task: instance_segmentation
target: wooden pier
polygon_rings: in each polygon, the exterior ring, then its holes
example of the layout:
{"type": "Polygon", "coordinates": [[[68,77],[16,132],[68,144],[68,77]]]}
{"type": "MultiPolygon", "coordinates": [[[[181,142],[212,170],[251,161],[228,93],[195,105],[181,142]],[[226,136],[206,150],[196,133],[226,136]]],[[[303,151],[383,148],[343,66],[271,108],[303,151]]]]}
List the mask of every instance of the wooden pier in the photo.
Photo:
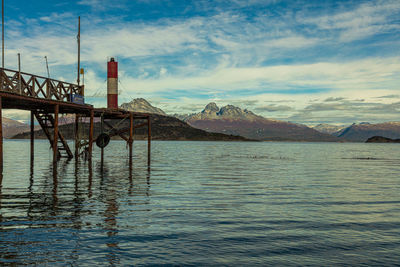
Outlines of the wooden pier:
{"type": "MultiPolygon", "coordinates": [[[[92,105],[72,103],[73,96],[84,96],[84,86],[69,83],[18,71],[2,68],[0,68],[0,175],[3,171],[3,145],[2,122],[2,109],[13,109],[26,110],[31,112],[31,127],[30,131],[31,149],[31,160],[34,156],[34,121],[35,117],[50,143],[53,153],[53,163],[57,163],[60,157],[77,158],[83,156],[88,160],[92,160],[93,143],[98,139],[94,135],[94,118],[101,118],[101,124],[110,129],[109,137],[117,135],[126,141],[129,147],[129,160],[132,161],[132,153],[134,129],[147,126],[148,130],[148,163],[150,166],[151,146],[151,132],[150,115],[145,113],[130,112],[125,110],[118,109],[94,108],[92,105]],[[59,114],[75,114],[75,153],[72,152],[64,136],[59,128],[59,114]],[[88,138],[83,138],[79,134],[78,128],[84,117],[89,123],[88,138]],[[112,124],[108,120],[129,120],[129,127],[114,129],[112,124]],[[135,123],[136,120],[147,121],[144,123],[135,123]]],[[[101,148],[101,158],[103,161],[103,148],[101,148]]]]}

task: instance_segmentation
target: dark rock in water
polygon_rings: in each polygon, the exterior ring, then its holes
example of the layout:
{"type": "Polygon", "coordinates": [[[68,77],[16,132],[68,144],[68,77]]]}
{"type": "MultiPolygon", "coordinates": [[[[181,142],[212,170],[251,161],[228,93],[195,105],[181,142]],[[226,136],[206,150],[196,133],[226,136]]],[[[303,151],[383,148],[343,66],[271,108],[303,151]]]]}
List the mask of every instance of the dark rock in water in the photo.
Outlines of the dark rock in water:
{"type": "Polygon", "coordinates": [[[365,142],[368,143],[400,143],[400,139],[393,139],[385,137],[379,136],[375,136],[370,138],[365,142]]]}

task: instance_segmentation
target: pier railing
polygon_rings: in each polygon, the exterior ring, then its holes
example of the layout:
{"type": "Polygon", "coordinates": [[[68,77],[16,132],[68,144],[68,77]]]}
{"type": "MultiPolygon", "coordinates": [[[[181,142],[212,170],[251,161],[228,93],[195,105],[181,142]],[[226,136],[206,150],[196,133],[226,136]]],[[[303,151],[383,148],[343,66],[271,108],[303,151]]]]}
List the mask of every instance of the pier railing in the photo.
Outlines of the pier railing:
{"type": "Polygon", "coordinates": [[[51,99],[56,100],[70,102],[72,95],[83,95],[84,86],[82,86],[44,77],[31,74],[8,69],[0,68],[0,90],[17,94],[39,98],[51,99]]]}

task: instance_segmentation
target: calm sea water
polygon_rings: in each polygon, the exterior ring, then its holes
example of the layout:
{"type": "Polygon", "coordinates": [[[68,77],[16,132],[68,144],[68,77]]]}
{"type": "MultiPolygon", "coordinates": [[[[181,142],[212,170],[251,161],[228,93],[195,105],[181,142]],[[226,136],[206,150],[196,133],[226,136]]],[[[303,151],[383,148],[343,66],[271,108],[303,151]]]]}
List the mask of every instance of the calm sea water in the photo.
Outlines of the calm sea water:
{"type": "Polygon", "coordinates": [[[395,265],[400,263],[400,144],[309,143],[185,142],[153,142],[151,170],[147,170],[146,142],[136,142],[133,166],[129,166],[128,151],[124,142],[113,142],[107,147],[105,165],[101,167],[98,148],[94,152],[95,158],[90,169],[87,162],[80,162],[61,160],[55,170],[51,163],[52,155],[47,141],[36,141],[34,166],[30,167],[29,141],[5,141],[5,167],[0,196],[0,264],[31,264],[54,266],[110,265],[115,266],[164,264],[171,265],[313,265],[322,266],[345,265],[395,265]]]}

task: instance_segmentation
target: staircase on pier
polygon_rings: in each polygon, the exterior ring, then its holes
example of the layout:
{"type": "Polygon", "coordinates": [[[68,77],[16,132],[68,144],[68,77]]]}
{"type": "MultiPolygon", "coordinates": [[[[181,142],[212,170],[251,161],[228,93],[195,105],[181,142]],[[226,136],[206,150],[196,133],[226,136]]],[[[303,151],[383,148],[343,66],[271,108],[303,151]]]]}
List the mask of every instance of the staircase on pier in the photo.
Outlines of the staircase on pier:
{"type": "MultiPolygon", "coordinates": [[[[42,129],[49,141],[52,148],[54,141],[54,118],[52,114],[47,113],[43,111],[35,111],[34,114],[42,129]]],[[[63,157],[66,158],[73,158],[73,155],[70,149],[66,140],[60,131],[58,131],[57,149],[58,157],[59,158],[63,157]]]]}

